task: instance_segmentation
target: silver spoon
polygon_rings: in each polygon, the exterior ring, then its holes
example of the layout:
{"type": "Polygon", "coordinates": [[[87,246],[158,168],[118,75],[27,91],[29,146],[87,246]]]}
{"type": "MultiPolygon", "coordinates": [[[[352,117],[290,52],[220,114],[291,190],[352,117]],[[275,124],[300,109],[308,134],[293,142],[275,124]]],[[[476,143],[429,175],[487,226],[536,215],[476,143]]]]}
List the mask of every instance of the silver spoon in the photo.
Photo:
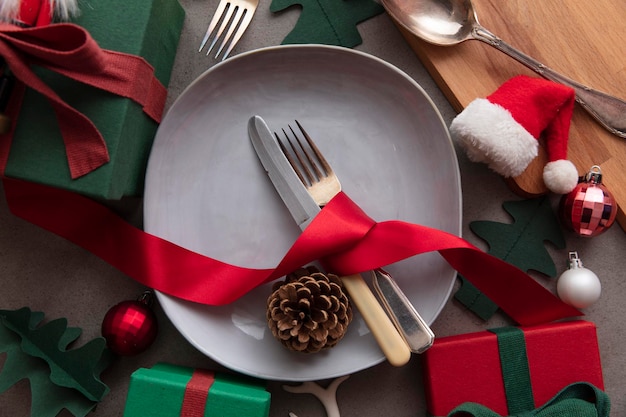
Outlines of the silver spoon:
{"type": "Polygon", "coordinates": [[[626,138],[626,102],[603,92],[589,88],[558,73],[531,57],[509,45],[480,25],[476,13],[470,0],[381,0],[383,5],[391,17],[413,34],[426,41],[436,45],[446,46],[453,45],[472,39],[483,41],[510,56],[545,78],[573,88],[576,93],[576,101],[588,112],[606,129],[619,137],[626,138]]]}

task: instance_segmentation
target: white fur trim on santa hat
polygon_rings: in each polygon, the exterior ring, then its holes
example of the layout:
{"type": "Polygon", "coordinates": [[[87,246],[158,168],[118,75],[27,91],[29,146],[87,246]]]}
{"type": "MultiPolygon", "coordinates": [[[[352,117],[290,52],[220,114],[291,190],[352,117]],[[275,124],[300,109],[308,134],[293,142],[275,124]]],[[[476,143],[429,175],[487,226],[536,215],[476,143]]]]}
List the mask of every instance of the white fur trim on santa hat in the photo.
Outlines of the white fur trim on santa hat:
{"type": "Polygon", "coordinates": [[[543,179],[546,186],[552,192],[559,194],[566,194],[573,190],[577,185],[579,176],[576,168],[571,161],[562,159],[560,160],[549,162],[545,165],[543,172],[543,179]]]}
{"type": "Polygon", "coordinates": [[[465,150],[470,160],[485,163],[494,171],[505,177],[514,177],[520,175],[538,154],[538,141],[520,124],[516,121],[508,110],[483,98],[479,98],[472,101],[452,122],[450,129],[452,136],[456,138],[465,150]]]}
{"type": "Polygon", "coordinates": [[[79,14],[79,8],[76,0],[51,0],[51,3],[54,7],[54,14],[58,19],[62,21],[66,21],[70,19],[70,18],[79,14]]]}
{"type": "Polygon", "coordinates": [[[2,0],[0,3],[0,20],[5,21],[9,21],[16,18],[18,14],[19,10],[20,0],[2,0]]]}

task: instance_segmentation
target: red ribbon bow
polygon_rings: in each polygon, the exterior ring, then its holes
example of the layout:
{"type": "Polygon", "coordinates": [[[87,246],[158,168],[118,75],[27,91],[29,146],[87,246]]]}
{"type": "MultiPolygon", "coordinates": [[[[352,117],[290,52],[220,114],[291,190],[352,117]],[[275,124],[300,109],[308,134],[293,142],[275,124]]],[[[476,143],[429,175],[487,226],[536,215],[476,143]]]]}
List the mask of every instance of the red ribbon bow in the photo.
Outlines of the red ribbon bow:
{"type": "MultiPolygon", "coordinates": [[[[101,49],[85,29],[73,24],[64,23],[38,27],[24,28],[9,24],[0,24],[0,51],[12,73],[20,82],[12,95],[6,114],[15,121],[19,112],[25,85],[46,96],[55,111],[66,148],[66,152],[72,178],[78,178],[94,170],[110,160],[105,141],[95,125],[84,115],[66,103],[31,70],[30,65],[41,66],[81,82],[132,100],[143,106],[144,112],[158,123],[161,117],[168,91],[155,76],[153,67],[144,59],[138,56],[101,49]]],[[[10,132],[0,136],[0,174],[4,171],[16,123],[14,122],[10,132]]]]}
{"type": "Polygon", "coordinates": [[[227,264],[191,251],[135,228],[101,205],[78,194],[18,180],[4,179],[4,188],[11,211],[22,218],[69,240],[88,250],[146,286],[183,299],[204,304],[219,305],[231,302],[258,286],[287,274],[317,259],[336,274],[345,275],[381,267],[421,253],[438,251],[450,265],[471,282],[520,325],[532,325],[582,315],[580,311],[564,303],[520,269],[480,250],[461,238],[436,229],[400,221],[375,222],[343,193],[339,193],[315,218],[296,241],[275,269],[250,269],[227,264]]]}

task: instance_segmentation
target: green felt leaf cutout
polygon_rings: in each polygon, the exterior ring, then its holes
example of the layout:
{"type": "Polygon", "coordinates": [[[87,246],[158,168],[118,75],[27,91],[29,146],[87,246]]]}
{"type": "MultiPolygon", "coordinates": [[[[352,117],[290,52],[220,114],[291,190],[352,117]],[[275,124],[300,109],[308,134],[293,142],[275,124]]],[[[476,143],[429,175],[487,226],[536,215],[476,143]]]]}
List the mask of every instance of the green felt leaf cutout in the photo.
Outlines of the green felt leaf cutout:
{"type": "MultiPolygon", "coordinates": [[[[513,223],[503,223],[492,221],[475,221],[470,223],[470,229],[478,236],[485,240],[489,246],[488,253],[505,261],[527,272],[533,270],[544,274],[550,277],[555,277],[557,272],[555,264],[545,246],[545,242],[549,242],[559,249],[563,249],[565,245],[565,240],[558,220],[552,208],[548,197],[544,196],[539,198],[516,201],[503,202],[503,209],[512,216],[513,223]]],[[[485,320],[491,317],[497,310],[497,306],[461,276],[462,285],[455,295],[456,299],[485,320]]]]}
{"type": "Polygon", "coordinates": [[[112,358],[103,338],[96,338],[75,349],[67,350],[68,345],[76,340],[81,333],[81,329],[67,327],[67,319],[56,319],[37,327],[45,316],[39,312],[32,312],[27,308],[16,310],[0,310],[0,352],[7,353],[7,358],[0,372],[0,394],[22,379],[29,379],[32,396],[31,416],[50,417],[57,415],[64,408],[79,417],[85,416],[110,390],[99,378],[99,374],[107,367],[112,358]]]}
{"type": "Polygon", "coordinates": [[[475,221],[470,223],[470,229],[489,244],[488,253],[514,265],[525,271],[535,270],[551,277],[556,277],[556,267],[550,255],[545,247],[544,242],[550,242],[557,248],[561,249],[565,247],[565,241],[558,220],[546,196],[541,198],[507,202],[503,203],[503,208],[511,215],[514,220],[511,224],[488,221],[475,221]]]}
{"type": "Polygon", "coordinates": [[[384,12],[384,8],[378,3],[372,0],[273,0],[270,6],[270,12],[279,12],[295,5],[302,5],[302,11],[299,18],[291,32],[283,39],[282,44],[303,44],[307,43],[333,45],[348,47],[353,47],[362,43],[362,39],[357,29],[357,24],[384,12]]]}

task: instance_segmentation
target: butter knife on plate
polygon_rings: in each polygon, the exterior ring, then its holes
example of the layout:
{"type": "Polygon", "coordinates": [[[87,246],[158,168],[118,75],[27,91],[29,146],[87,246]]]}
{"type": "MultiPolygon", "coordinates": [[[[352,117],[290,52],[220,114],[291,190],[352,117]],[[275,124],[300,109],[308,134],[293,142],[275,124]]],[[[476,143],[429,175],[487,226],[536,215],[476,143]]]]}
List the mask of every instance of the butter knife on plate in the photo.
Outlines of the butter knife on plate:
{"type": "Polygon", "coordinates": [[[373,285],[380,299],[392,320],[409,346],[412,352],[420,354],[430,348],[434,342],[435,337],[433,332],[389,273],[379,268],[371,272],[373,285]]]}
{"type": "MultiPolygon", "coordinates": [[[[304,230],[321,209],[304,186],[282,151],[277,139],[272,134],[264,120],[258,116],[253,116],[250,120],[248,126],[248,133],[257,155],[278,193],[298,225],[304,230]]],[[[411,352],[405,340],[399,333],[365,282],[360,278],[355,280],[356,288],[348,292],[353,299],[360,298],[354,302],[362,306],[359,310],[362,316],[388,361],[394,366],[403,366],[409,361],[411,352]]]]}

